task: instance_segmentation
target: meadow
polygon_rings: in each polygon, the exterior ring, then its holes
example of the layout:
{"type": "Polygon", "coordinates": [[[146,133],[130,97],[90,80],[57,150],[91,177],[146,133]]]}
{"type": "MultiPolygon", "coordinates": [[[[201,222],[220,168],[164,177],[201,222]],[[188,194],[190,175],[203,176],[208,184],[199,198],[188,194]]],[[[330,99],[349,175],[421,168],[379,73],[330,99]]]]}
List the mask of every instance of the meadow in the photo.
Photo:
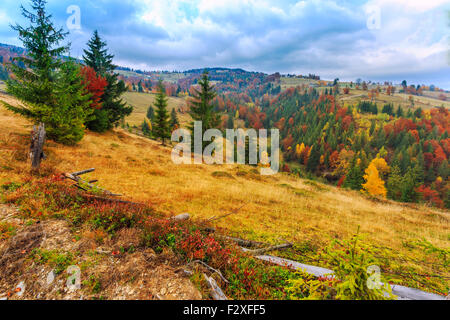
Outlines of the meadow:
{"type": "MultiPolygon", "coordinates": [[[[146,116],[149,106],[153,106],[155,99],[156,94],[150,93],[126,92],[123,96],[123,100],[125,101],[134,108],[133,112],[130,116],[126,117],[125,121],[131,126],[141,126],[146,116]]],[[[169,112],[173,109],[177,110],[178,115],[180,123],[183,126],[190,122],[192,120],[188,114],[178,112],[178,109],[186,104],[185,98],[168,97],[168,108],[169,112]]]]}
{"type": "MultiPolygon", "coordinates": [[[[344,190],[283,173],[264,177],[254,167],[237,165],[174,165],[171,160],[171,149],[151,140],[133,135],[121,129],[104,134],[88,133],[76,147],[68,147],[48,142],[45,166],[55,168],[61,172],[71,172],[93,167],[97,169],[91,177],[99,180],[102,187],[124,195],[131,200],[146,203],[163,215],[172,216],[187,212],[197,221],[233,212],[228,218],[215,221],[215,227],[224,232],[247,239],[275,243],[286,241],[293,242],[295,250],[284,254],[307,263],[331,240],[347,238],[356,233],[358,228],[372,246],[381,249],[394,258],[403,261],[398,268],[420,274],[449,274],[439,258],[416,244],[424,239],[436,250],[448,250],[450,242],[449,212],[421,205],[409,205],[366,197],[358,192],[344,190]]],[[[28,173],[29,167],[27,156],[28,136],[31,124],[0,107],[0,121],[2,128],[0,135],[0,184],[10,181],[19,181],[28,173]]],[[[128,93],[125,97],[144,107],[150,95],[128,93]]],[[[448,285],[448,280],[436,283],[436,278],[431,278],[432,286],[443,293],[448,285]]],[[[403,279],[401,283],[421,287],[420,283],[403,279]]],[[[14,103],[13,98],[0,94],[0,98],[14,103]]],[[[180,101],[171,99],[172,107],[180,101]]]]}

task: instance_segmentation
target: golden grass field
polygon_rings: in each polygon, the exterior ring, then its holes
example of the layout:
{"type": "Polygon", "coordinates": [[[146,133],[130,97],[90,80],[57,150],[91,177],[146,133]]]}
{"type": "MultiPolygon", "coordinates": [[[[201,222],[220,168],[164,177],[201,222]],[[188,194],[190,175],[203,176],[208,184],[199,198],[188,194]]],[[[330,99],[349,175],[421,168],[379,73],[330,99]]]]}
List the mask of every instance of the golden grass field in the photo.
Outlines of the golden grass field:
{"type": "MultiPolygon", "coordinates": [[[[390,103],[394,104],[395,110],[400,104],[404,110],[407,110],[411,105],[408,99],[409,95],[401,93],[396,93],[390,96],[383,93],[381,93],[376,97],[376,101],[380,108],[386,103],[390,103]]],[[[419,107],[424,110],[432,108],[437,107],[443,106],[450,109],[450,102],[423,96],[413,96],[414,100],[414,109],[419,107]]],[[[341,95],[341,101],[347,104],[351,104],[355,105],[362,100],[369,101],[368,91],[359,90],[355,89],[351,89],[349,95],[341,95]]]]}
{"type": "MultiPolygon", "coordinates": [[[[127,102],[130,105],[134,107],[134,111],[125,121],[129,123],[130,126],[137,125],[135,126],[140,126],[143,122],[148,110],[149,106],[154,104],[156,94],[151,93],[126,92],[123,96],[123,100],[127,102]]],[[[186,104],[185,98],[168,97],[168,108],[169,112],[173,109],[178,110],[179,107],[186,104]]],[[[180,123],[182,126],[190,122],[192,120],[188,114],[182,114],[178,113],[178,116],[180,123]]]]}
{"type": "MultiPolygon", "coordinates": [[[[450,212],[419,205],[411,205],[370,199],[357,192],[344,190],[280,173],[273,176],[261,176],[253,167],[234,165],[176,165],[170,160],[171,149],[162,146],[157,142],[133,135],[123,130],[119,129],[105,134],[88,133],[76,147],[63,146],[48,141],[46,165],[63,172],[71,172],[93,167],[97,170],[89,177],[98,179],[100,186],[134,200],[150,204],[156,210],[169,216],[188,212],[197,220],[218,216],[241,208],[237,213],[217,222],[216,226],[243,238],[276,243],[287,240],[296,243],[306,243],[321,247],[333,238],[349,237],[356,232],[359,226],[371,244],[381,247],[387,247],[397,254],[418,259],[427,259],[427,253],[411,249],[408,243],[424,238],[439,248],[450,248],[450,212]]],[[[25,148],[22,155],[8,148],[19,136],[28,137],[31,124],[8,111],[0,104],[0,156],[0,184],[21,179],[30,171],[25,148]]],[[[420,264],[413,266],[418,270],[433,271],[420,264]]],[[[1,93],[0,100],[15,101],[1,93]]]]}

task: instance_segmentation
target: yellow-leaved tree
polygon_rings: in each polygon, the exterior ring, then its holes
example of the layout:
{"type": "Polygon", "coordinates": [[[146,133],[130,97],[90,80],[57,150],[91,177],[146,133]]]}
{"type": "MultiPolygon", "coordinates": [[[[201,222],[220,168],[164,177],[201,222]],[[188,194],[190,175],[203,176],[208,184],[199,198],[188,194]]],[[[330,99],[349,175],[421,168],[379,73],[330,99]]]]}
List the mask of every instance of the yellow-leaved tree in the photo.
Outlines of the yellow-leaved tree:
{"type": "Polygon", "coordinates": [[[371,195],[376,196],[381,196],[385,198],[387,193],[385,186],[385,182],[380,178],[379,172],[376,166],[373,161],[372,161],[368,167],[365,171],[365,173],[364,178],[366,182],[363,186],[363,190],[361,191],[365,191],[371,195]]]}
{"type": "Polygon", "coordinates": [[[373,163],[376,167],[379,173],[383,176],[387,175],[390,171],[390,168],[384,158],[378,157],[374,159],[373,159],[371,163],[373,163]]]}

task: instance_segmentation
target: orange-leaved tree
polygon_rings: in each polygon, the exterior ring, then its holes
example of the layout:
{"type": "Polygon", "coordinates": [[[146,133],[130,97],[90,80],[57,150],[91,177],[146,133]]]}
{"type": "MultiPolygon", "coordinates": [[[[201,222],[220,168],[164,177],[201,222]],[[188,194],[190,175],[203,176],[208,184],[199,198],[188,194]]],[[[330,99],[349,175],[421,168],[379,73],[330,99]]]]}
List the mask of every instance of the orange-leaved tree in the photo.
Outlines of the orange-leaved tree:
{"type": "Polygon", "coordinates": [[[366,182],[363,186],[363,190],[371,195],[376,196],[381,196],[385,198],[387,193],[387,191],[385,187],[385,182],[381,179],[377,168],[373,160],[365,171],[365,173],[364,178],[366,182]]]}

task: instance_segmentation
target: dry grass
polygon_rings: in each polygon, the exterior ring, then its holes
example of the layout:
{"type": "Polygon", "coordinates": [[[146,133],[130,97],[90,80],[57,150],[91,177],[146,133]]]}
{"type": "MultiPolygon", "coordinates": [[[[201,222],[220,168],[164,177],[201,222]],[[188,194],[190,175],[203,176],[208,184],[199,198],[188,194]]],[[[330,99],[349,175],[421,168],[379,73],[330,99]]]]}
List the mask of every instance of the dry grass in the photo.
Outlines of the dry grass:
{"type": "MultiPolygon", "coordinates": [[[[356,232],[358,224],[373,244],[388,247],[408,257],[410,250],[403,244],[419,239],[424,238],[440,248],[448,248],[450,239],[449,212],[423,206],[411,206],[390,202],[378,202],[367,198],[356,192],[342,190],[328,186],[311,184],[307,181],[283,174],[267,177],[259,176],[252,167],[232,165],[221,166],[193,165],[174,165],[170,157],[170,150],[153,141],[138,137],[121,130],[102,135],[89,132],[78,146],[69,148],[49,142],[47,163],[61,171],[74,171],[94,167],[97,171],[90,177],[99,179],[101,186],[111,191],[124,194],[138,201],[147,202],[161,212],[171,216],[189,211],[195,219],[202,219],[230,212],[246,204],[238,213],[217,222],[217,226],[231,231],[245,238],[270,241],[277,241],[281,238],[297,242],[310,241],[317,243],[327,242],[330,237],[346,237],[356,232]],[[228,174],[216,174],[224,171],[228,174]]],[[[7,146],[19,134],[26,134],[30,131],[28,123],[0,107],[0,151],[3,156],[9,157],[7,146]]],[[[15,169],[5,170],[0,165],[0,183],[18,178],[28,170],[28,162],[11,160],[7,165],[15,169]]]]}
{"type": "MultiPolygon", "coordinates": [[[[126,118],[126,122],[128,122],[132,127],[133,125],[140,126],[143,122],[145,117],[149,106],[154,104],[155,100],[155,94],[149,93],[127,92],[124,95],[124,100],[129,104],[134,107],[134,111],[130,116],[126,118]]],[[[185,99],[181,98],[169,97],[168,100],[168,108],[169,112],[173,109],[178,110],[179,106],[186,105],[185,99]]],[[[186,124],[191,121],[190,115],[186,114],[182,114],[178,113],[179,120],[182,126],[186,124]]]]}
{"type": "MultiPolygon", "coordinates": [[[[395,108],[400,104],[406,111],[411,105],[408,99],[410,95],[399,93],[389,96],[383,93],[381,93],[376,97],[376,101],[381,108],[383,104],[390,103],[394,104],[395,108]]],[[[423,96],[413,96],[414,100],[414,108],[421,108],[424,110],[436,107],[437,106],[445,106],[446,108],[450,108],[450,102],[423,96]]],[[[351,104],[355,105],[362,100],[369,101],[368,94],[370,92],[361,90],[351,89],[349,95],[340,95],[341,100],[347,104],[351,104]]]]}

